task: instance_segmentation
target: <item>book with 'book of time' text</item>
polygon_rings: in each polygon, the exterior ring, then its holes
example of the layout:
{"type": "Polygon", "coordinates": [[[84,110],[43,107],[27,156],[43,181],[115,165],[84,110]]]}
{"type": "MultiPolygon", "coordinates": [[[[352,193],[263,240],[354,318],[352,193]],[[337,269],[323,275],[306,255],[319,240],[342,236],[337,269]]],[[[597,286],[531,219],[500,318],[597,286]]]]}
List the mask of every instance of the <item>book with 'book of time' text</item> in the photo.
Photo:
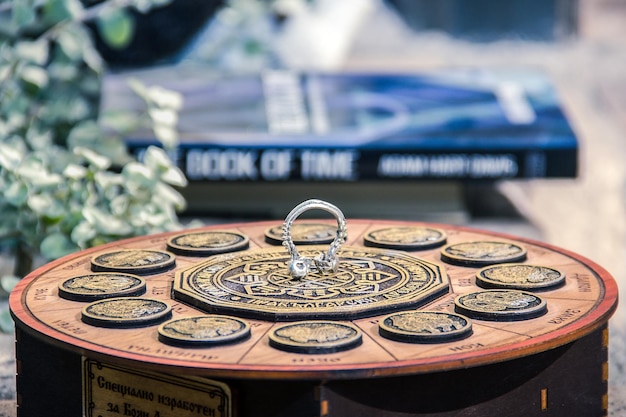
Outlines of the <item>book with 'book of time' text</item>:
{"type": "MultiPolygon", "coordinates": [[[[179,118],[180,144],[171,154],[191,182],[276,182],[293,181],[328,182],[434,180],[480,180],[546,178],[572,178],[577,176],[578,142],[549,79],[536,70],[451,69],[417,74],[334,73],[299,73],[288,71],[270,71],[254,76],[223,77],[219,79],[185,78],[167,80],[162,85],[183,94],[184,102],[179,118]]],[[[140,157],[146,146],[159,143],[145,131],[126,138],[130,150],[140,157]]]]}

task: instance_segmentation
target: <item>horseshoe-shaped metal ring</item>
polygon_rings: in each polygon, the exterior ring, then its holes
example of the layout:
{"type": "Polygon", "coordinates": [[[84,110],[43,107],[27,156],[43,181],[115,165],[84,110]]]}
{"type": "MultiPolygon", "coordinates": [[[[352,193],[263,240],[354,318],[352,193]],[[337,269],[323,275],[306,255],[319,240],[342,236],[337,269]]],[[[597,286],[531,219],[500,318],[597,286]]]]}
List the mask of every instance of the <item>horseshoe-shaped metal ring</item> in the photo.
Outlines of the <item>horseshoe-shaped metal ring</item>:
{"type": "Polygon", "coordinates": [[[287,249],[291,257],[289,268],[290,273],[293,278],[302,279],[311,271],[317,271],[323,274],[328,274],[336,271],[338,264],[337,253],[342,244],[345,243],[347,235],[347,229],[345,217],[339,208],[327,202],[316,199],[311,199],[301,203],[292,210],[287,216],[283,224],[282,243],[287,249]],[[337,230],[336,237],[330,245],[327,253],[321,253],[313,259],[300,256],[291,236],[291,228],[295,219],[305,212],[314,209],[320,209],[330,213],[337,219],[337,230]]]}

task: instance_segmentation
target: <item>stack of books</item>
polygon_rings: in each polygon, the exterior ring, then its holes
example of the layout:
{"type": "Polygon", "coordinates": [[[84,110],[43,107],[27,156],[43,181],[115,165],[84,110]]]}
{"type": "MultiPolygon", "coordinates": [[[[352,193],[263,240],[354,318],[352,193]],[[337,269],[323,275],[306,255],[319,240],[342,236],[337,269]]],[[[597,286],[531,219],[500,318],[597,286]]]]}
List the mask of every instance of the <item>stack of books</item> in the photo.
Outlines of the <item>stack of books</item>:
{"type": "MultiPolygon", "coordinates": [[[[509,179],[555,178],[575,178],[578,170],[578,141],[549,79],[538,70],[458,68],[411,74],[349,73],[300,73],[289,71],[269,71],[254,76],[214,77],[175,75],[144,80],[180,92],[185,98],[179,121],[180,145],[170,153],[196,190],[203,185],[240,195],[243,183],[257,187],[280,184],[287,191],[309,186],[321,190],[340,189],[356,185],[415,187],[435,180],[438,185],[509,179]]],[[[147,146],[159,144],[146,130],[127,137],[128,148],[140,158],[147,146]]],[[[109,104],[119,106],[125,96],[119,75],[108,80],[109,104]]]]}

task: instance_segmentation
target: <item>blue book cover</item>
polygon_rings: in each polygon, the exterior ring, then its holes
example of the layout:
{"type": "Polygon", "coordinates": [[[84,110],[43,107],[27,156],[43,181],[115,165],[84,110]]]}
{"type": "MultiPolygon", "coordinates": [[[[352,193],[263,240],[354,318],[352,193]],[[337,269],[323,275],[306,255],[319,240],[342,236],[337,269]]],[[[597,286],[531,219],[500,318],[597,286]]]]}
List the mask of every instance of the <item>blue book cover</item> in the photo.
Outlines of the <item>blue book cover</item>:
{"type": "MultiPolygon", "coordinates": [[[[450,69],[417,74],[333,73],[298,73],[287,71],[269,71],[257,76],[235,77],[208,80],[184,79],[168,81],[165,86],[183,94],[184,103],[179,122],[181,144],[172,155],[191,181],[329,181],[534,178],[576,177],[578,142],[549,79],[537,70],[450,69]]],[[[129,147],[139,155],[146,145],[155,142],[145,134],[128,138],[129,147]]]]}

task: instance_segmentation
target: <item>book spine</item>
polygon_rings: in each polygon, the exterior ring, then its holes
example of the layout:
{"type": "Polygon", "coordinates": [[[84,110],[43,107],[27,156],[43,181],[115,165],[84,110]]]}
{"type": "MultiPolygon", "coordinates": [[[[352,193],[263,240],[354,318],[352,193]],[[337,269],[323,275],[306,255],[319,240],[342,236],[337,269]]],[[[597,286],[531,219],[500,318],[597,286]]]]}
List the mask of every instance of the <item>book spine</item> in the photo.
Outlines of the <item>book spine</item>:
{"type": "MultiPolygon", "coordinates": [[[[549,178],[574,178],[577,174],[577,149],[505,150],[488,150],[474,151],[454,150],[429,151],[349,149],[339,148],[314,149],[286,148],[266,149],[213,147],[206,145],[183,145],[170,152],[170,156],[191,182],[279,182],[283,181],[322,182],[389,181],[416,180],[483,180],[549,178]]],[[[128,143],[129,151],[141,160],[146,144],[128,143]]]]}

